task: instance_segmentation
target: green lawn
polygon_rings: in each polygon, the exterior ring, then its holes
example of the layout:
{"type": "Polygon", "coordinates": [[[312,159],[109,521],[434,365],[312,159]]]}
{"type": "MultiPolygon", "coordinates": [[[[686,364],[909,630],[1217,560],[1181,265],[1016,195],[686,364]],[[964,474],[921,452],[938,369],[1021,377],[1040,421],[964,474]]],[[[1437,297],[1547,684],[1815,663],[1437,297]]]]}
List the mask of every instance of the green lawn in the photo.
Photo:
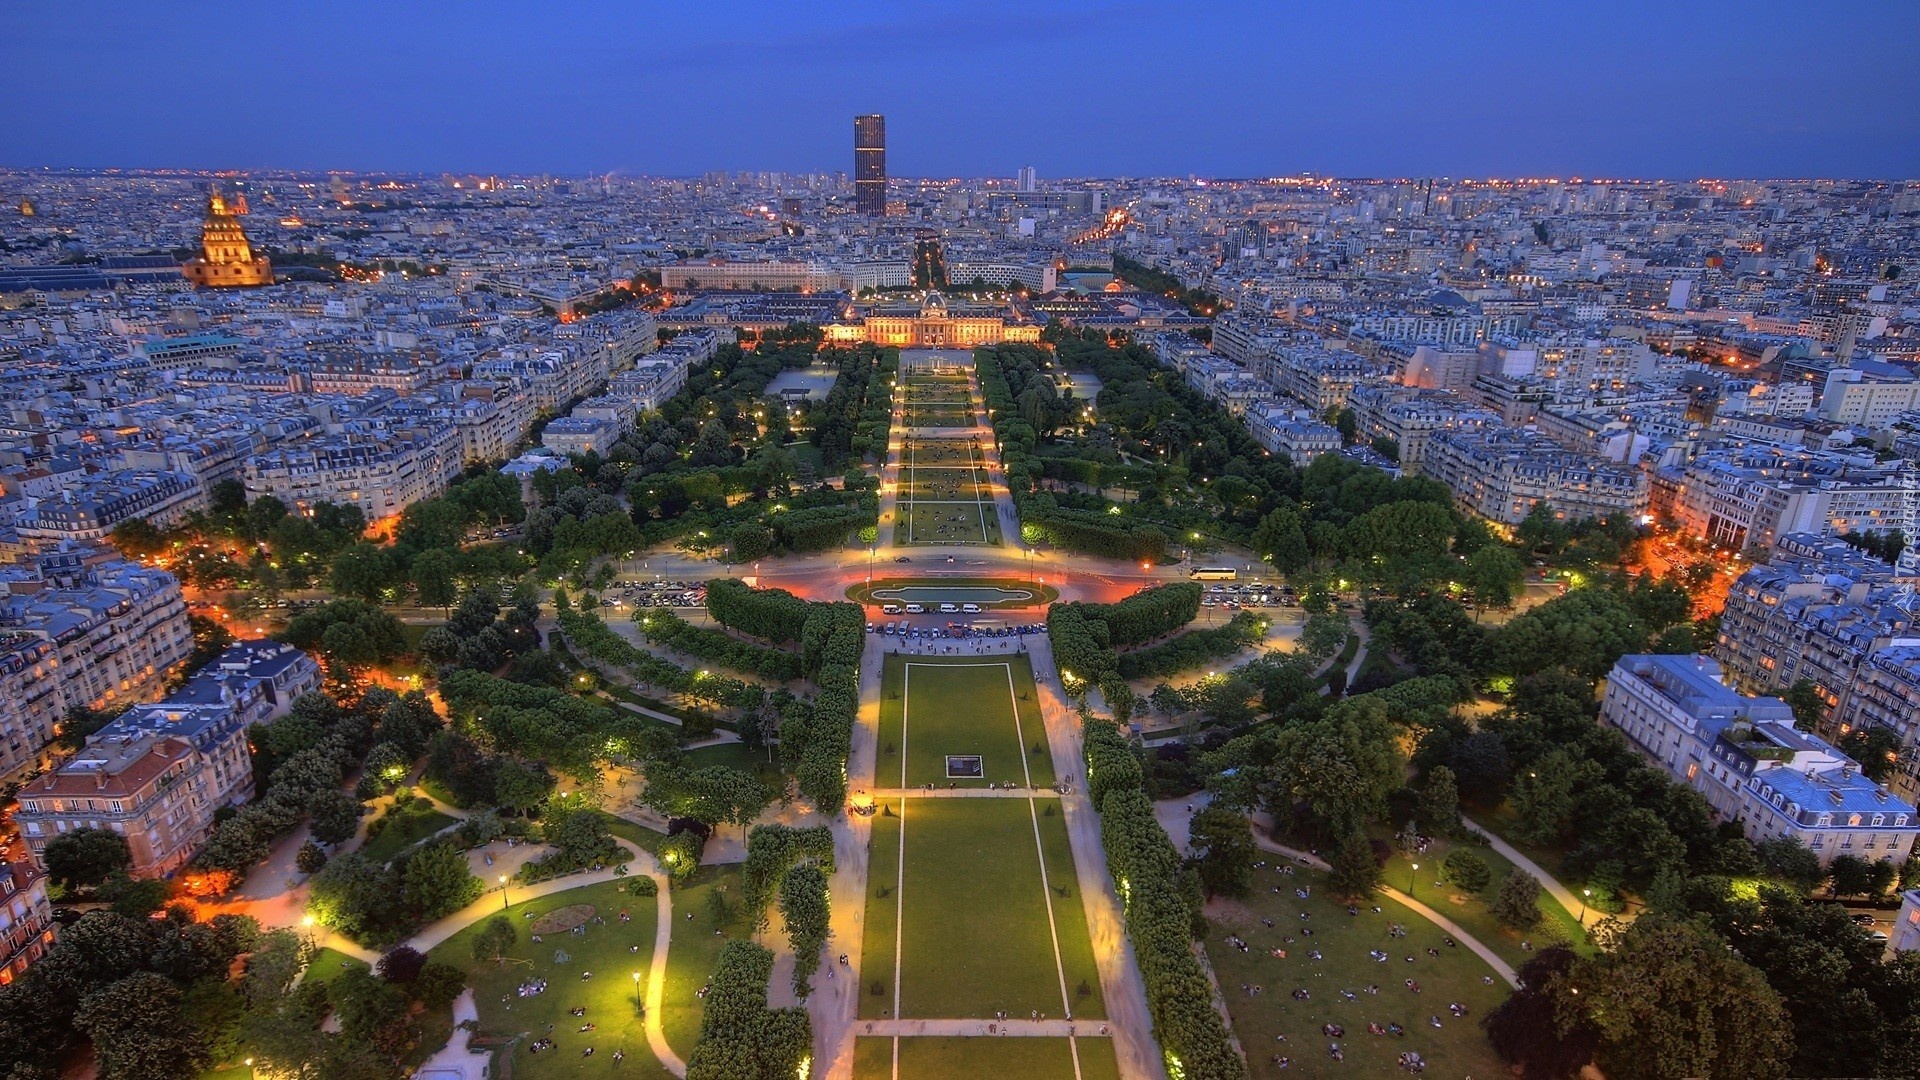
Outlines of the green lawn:
{"type": "Polygon", "coordinates": [[[704,999],[696,996],[709,980],[722,946],[730,940],[751,938],[751,929],[740,910],[741,867],[734,865],[701,868],[689,880],[688,884],[672,891],[675,925],[663,997],[662,1027],[669,1045],[684,1059],[689,1056],[698,1040],[704,999]],[[707,898],[716,889],[723,890],[730,910],[725,922],[716,923],[707,898]]]}
{"type": "Polygon", "coordinates": [[[896,919],[901,919],[901,1016],[909,1018],[979,1018],[1003,1011],[1018,1017],[1038,1011],[1056,1019],[1062,1016],[1062,971],[1075,1017],[1098,1020],[1105,1013],[1064,825],[1053,799],[907,799],[905,884],[889,899],[877,898],[878,891],[896,881],[900,819],[876,818],[875,843],[863,954],[861,1016],[876,1019],[892,1011],[896,919]],[[1046,858],[1046,885],[1034,843],[1036,820],[1046,858]],[[1057,966],[1052,933],[1058,934],[1060,948],[1057,966]],[[883,993],[871,993],[877,981],[883,993]]]}
{"type": "Polygon", "coordinates": [[[643,996],[656,928],[657,899],[620,892],[626,882],[608,882],[565,891],[513,906],[507,913],[520,934],[505,963],[473,960],[471,941],[485,923],[468,927],[431,951],[431,957],[466,969],[480,1015],[480,1032],[488,1036],[530,1034],[512,1047],[511,1074],[516,1077],[664,1077],[668,1075],[652,1056],[635,1003],[636,985],[643,996]],[[528,912],[537,915],[581,902],[594,905],[605,925],[589,924],[582,934],[566,932],[548,935],[537,945],[530,940],[528,912]],[[533,979],[547,979],[546,992],[521,998],[515,988],[533,979]],[[544,1036],[558,1044],[553,1051],[529,1053],[529,1043],[544,1036]],[[617,1064],[612,1058],[614,1050],[625,1050],[626,1060],[617,1064]],[[585,1023],[596,1024],[596,1031],[581,1033],[578,1029],[585,1023]],[[569,1009],[585,1006],[583,1017],[570,1016],[569,1009]],[[580,1054],[589,1045],[597,1052],[589,1059],[580,1054]],[[623,924],[617,916],[624,909],[632,918],[623,924]],[[555,960],[562,950],[570,957],[563,963],[555,960]],[[580,974],[591,971],[594,977],[583,981],[580,974]]]}
{"type": "Polygon", "coordinates": [[[357,967],[364,969],[370,967],[365,962],[329,947],[318,950],[310,959],[302,981],[329,983],[348,967],[357,967]]]}
{"type": "Polygon", "coordinates": [[[988,478],[986,469],[930,467],[920,463],[906,469],[900,489],[901,497],[919,500],[971,501],[990,499],[990,494],[986,489],[988,478]]]}
{"type": "Polygon", "coordinates": [[[984,788],[989,783],[1013,783],[1047,788],[1055,782],[1028,658],[1020,653],[1002,657],[887,657],[884,668],[877,783],[887,786],[903,784],[901,747],[905,750],[904,786],[919,787],[929,784],[984,788]],[[980,779],[948,779],[947,755],[980,755],[984,774],[980,779]]]}
{"type": "Polygon", "coordinates": [[[384,863],[411,845],[455,823],[455,819],[434,809],[428,802],[415,802],[404,811],[390,812],[387,822],[378,835],[371,838],[362,849],[363,853],[376,861],[384,863]]]}
{"type": "MultiPolygon", "coordinates": [[[[1097,1036],[1079,1039],[1024,1037],[912,1037],[899,1039],[899,1080],[1076,1080],[1118,1080],[1119,1072],[1111,1040],[1097,1036]],[[1073,1058],[1076,1043],[1080,1067],[1076,1075],[1073,1058]]],[[[878,1037],[856,1038],[853,1080],[893,1080],[894,1039],[878,1037]]]]}
{"type": "Polygon", "coordinates": [[[776,762],[769,762],[769,750],[750,751],[743,742],[732,741],[710,745],[687,751],[687,756],[693,767],[725,766],[754,774],[764,783],[769,784],[777,790],[784,789],[785,774],[776,762]]]}
{"type": "Polygon", "coordinates": [[[956,502],[902,501],[900,515],[906,529],[897,542],[910,545],[998,545],[1001,535],[994,505],[990,500],[956,502]]]}
{"type": "Polygon", "coordinates": [[[1517,969],[1532,955],[1521,946],[1524,941],[1538,948],[1550,942],[1566,942],[1582,953],[1592,952],[1574,917],[1543,889],[1537,904],[1543,918],[1538,926],[1526,932],[1516,932],[1501,926],[1488,908],[1513,864],[1488,846],[1435,838],[1426,853],[1411,860],[1395,851],[1385,869],[1385,884],[1405,891],[1411,875],[1419,879],[1414,896],[1458,924],[1517,969]],[[1456,849],[1469,850],[1486,861],[1492,872],[1490,884],[1477,895],[1440,882],[1441,864],[1449,852],[1456,849]],[[1422,868],[1415,874],[1410,867],[1416,861],[1422,868]]]}
{"type": "Polygon", "coordinates": [[[1254,890],[1246,901],[1209,904],[1206,948],[1254,1077],[1339,1074],[1366,1077],[1397,1075],[1397,1055],[1408,1050],[1422,1054],[1435,1077],[1508,1075],[1481,1032],[1478,1020],[1505,999],[1509,987],[1478,956],[1464,946],[1448,947],[1434,925],[1389,899],[1378,898],[1379,914],[1363,903],[1356,917],[1326,894],[1326,876],[1296,865],[1291,876],[1276,872],[1283,861],[1256,873],[1254,890]],[[1369,1034],[1367,1023],[1402,1025],[1405,1037],[1369,1034]],[[1345,1026],[1344,1038],[1332,1040],[1321,1032],[1326,1022],[1345,1026]],[[1344,1049],[1345,1061],[1336,1065],[1327,1054],[1333,1040],[1344,1049]],[[1447,1006],[1457,1001],[1469,1010],[1465,1018],[1454,1017],[1447,1006]],[[1271,1060],[1277,1055],[1292,1059],[1293,1067],[1284,1072],[1271,1060]],[[1250,946],[1244,953],[1226,940],[1235,933],[1250,946]],[[1405,927],[1405,938],[1390,937],[1389,923],[1405,927]],[[1376,962],[1367,954],[1376,949],[1389,954],[1385,963],[1376,962]],[[1294,889],[1310,885],[1311,898],[1297,899],[1294,889]],[[1291,996],[1297,988],[1311,996],[1302,1002],[1291,996]],[[1418,994],[1404,986],[1407,978],[1418,981],[1418,994]],[[1286,960],[1271,954],[1276,948],[1286,951],[1286,960]],[[1430,1027],[1429,1017],[1438,1017],[1442,1027],[1430,1027]],[[1309,950],[1319,950],[1322,960],[1312,960],[1309,950]],[[1343,999],[1342,990],[1353,992],[1356,1000],[1343,999]]]}
{"type": "MultiPolygon", "coordinates": [[[[1564,886],[1578,895],[1583,886],[1580,877],[1568,873],[1564,865],[1566,852],[1561,848],[1544,846],[1520,840],[1514,833],[1515,816],[1510,803],[1504,803],[1495,811],[1476,810],[1470,815],[1477,824],[1498,836],[1552,875],[1564,886]]],[[[1602,906],[1598,909],[1617,913],[1622,907],[1617,904],[1610,908],[1602,906]]]]}

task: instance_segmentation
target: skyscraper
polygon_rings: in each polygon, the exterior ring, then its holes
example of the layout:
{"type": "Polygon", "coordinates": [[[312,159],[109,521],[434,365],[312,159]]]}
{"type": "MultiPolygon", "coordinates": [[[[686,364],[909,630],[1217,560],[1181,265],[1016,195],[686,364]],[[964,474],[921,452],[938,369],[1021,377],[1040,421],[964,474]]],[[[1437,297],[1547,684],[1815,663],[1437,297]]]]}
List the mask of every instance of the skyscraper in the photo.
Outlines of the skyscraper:
{"type": "Polygon", "coordinates": [[[886,212],[885,118],[879,114],[857,115],[854,120],[855,150],[855,205],[857,212],[865,216],[882,217],[886,212]]]}
{"type": "Polygon", "coordinates": [[[1017,174],[1016,191],[1023,193],[1030,193],[1037,192],[1037,173],[1034,167],[1029,165],[1021,168],[1017,174]]]}

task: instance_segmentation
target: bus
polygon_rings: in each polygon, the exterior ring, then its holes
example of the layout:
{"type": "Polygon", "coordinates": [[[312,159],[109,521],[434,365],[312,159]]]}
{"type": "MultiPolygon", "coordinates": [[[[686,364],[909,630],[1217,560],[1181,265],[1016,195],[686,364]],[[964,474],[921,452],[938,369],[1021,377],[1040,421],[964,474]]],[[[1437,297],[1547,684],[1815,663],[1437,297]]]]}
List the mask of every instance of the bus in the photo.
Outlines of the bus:
{"type": "Polygon", "coordinates": [[[1231,567],[1196,567],[1189,572],[1192,580],[1233,580],[1237,578],[1238,571],[1231,567]]]}

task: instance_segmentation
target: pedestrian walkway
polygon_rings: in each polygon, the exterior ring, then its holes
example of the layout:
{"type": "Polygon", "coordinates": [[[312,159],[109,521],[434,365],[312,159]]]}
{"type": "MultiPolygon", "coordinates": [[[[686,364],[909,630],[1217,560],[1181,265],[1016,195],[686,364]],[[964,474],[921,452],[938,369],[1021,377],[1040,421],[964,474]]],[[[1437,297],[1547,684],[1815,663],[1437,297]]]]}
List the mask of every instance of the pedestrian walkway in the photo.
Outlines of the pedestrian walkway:
{"type": "Polygon", "coordinates": [[[1021,799],[1058,797],[1061,793],[1052,789],[1040,788],[1002,788],[998,789],[980,788],[893,788],[875,788],[870,793],[876,799],[921,798],[1014,798],[1021,799]]]}
{"type": "MultiPolygon", "coordinates": [[[[1518,867],[1533,875],[1566,911],[1585,927],[1592,927],[1610,916],[1585,904],[1567,888],[1534,861],[1500,837],[1469,819],[1463,813],[1461,821],[1469,830],[1486,839],[1494,850],[1518,867]]],[[[1631,922],[1631,915],[1614,916],[1631,922]]]]}

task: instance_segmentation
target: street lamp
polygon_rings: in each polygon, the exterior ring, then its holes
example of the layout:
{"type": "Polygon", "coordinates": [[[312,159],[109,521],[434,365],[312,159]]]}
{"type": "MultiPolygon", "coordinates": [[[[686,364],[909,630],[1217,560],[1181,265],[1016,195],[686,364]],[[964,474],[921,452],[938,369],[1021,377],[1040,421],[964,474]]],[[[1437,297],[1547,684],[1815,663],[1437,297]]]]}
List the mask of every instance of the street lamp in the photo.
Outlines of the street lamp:
{"type": "Polygon", "coordinates": [[[1417,882],[1417,873],[1420,865],[1416,862],[1411,864],[1409,880],[1409,897],[1413,898],[1417,882]]]}
{"type": "Polygon", "coordinates": [[[250,1057],[244,1059],[244,1064],[248,1067],[250,1077],[255,1077],[257,1074],[254,1068],[254,1058],[250,1057]]]}
{"type": "Polygon", "coordinates": [[[1584,927],[1584,922],[1587,911],[1587,906],[1590,900],[1591,892],[1591,888],[1583,888],[1582,891],[1583,896],[1581,913],[1579,921],[1584,927]]]}
{"type": "Polygon", "coordinates": [[[637,1017],[644,1014],[644,1001],[639,987],[640,973],[636,970],[631,975],[634,987],[634,999],[637,1017]]]}
{"type": "Polygon", "coordinates": [[[508,878],[506,874],[502,874],[497,876],[502,890],[503,913],[508,910],[508,891],[507,886],[508,878]]]}

